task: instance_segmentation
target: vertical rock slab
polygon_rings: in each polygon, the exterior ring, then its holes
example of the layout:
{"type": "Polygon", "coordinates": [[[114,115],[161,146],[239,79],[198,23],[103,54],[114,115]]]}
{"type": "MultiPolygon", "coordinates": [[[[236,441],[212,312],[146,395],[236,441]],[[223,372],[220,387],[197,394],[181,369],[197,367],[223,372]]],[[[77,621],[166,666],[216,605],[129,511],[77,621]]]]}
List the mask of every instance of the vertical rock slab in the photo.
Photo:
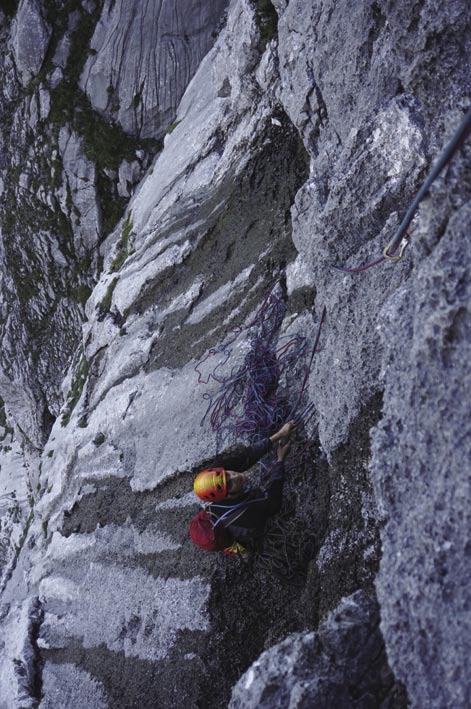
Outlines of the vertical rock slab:
{"type": "Polygon", "coordinates": [[[469,414],[471,395],[470,351],[471,345],[471,263],[468,249],[462,247],[468,240],[471,206],[468,202],[447,221],[443,236],[432,254],[424,260],[416,279],[410,281],[384,308],[382,334],[384,340],[383,375],[385,386],[383,419],[374,432],[371,469],[377,500],[385,522],[382,532],[383,557],[377,582],[378,595],[381,605],[382,626],[391,663],[398,677],[406,683],[413,706],[468,708],[471,701],[471,685],[466,658],[471,654],[471,591],[469,581],[471,545],[471,424],[469,414]]]}
{"type": "Polygon", "coordinates": [[[11,38],[11,45],[20,82],[25,86],[39,72],[45,57],[51,33],[51,28],[46,22],[43,16],[41,0],[21,0],[13,24],[11,38]]]}
{"type": "Polygon", "coordinates": [[[85,65],[80,84],[96,110],[118,121],[125,131],[145,137],[161,137],[174,117],[177,105],[186,87],[212,43],[229,0],[160,0],[138,3],[133,0],[106,0],[102,13],[91,42],[92,53],[85,65]]]}
{"type": "Polygon", "coordinates": [[[69,132],[68,128],[63,126],[59,134],[59,148],[62,157],[63,171],[63,179],[62,194],[63,210],[67,211],[69,199],[74,207],[71,217],[74,228],[75,247],[77,254],[84,256],[96,246],[101,232],[101,216],[97,196],[96,165],[85,156],[83,148],[83,142],[77,134],[69,132]]]}
{"type": "Polygon", "coordinates": [[[384,391],[382,419],[374,431],[370,474],[383,527],[383,555],[377,583],[385,640],[393,671],[406,684],[413,706],[468,706],[470,699],[466,660],[469,655],[469,590],[465,568],[469,561],[470,456],[469,405],[470,398],[469,259],[469,141],[438,180],[417,213],[411,244],[402,263],[385,264],[358,274],[338,273],[333,266],[356,267],[380,257],[433,161],[450,138],[468,108],[471,85],[466,59],[471,50],[471,16],[466,1],[444,5],[396,3],[393,8],[385,3],[311,2],[276,2],[279,18],[280,97],[311,155],[310,177],[298,194],[293,210],[293,238],[300,255],[288,272],[290,288],[298,281],[316,289],[316,301],[329,309],[323,347],[314,363],[311,394],[318,408],[319,438],[330,460],[349,437],[361,403],[384,391]]]}

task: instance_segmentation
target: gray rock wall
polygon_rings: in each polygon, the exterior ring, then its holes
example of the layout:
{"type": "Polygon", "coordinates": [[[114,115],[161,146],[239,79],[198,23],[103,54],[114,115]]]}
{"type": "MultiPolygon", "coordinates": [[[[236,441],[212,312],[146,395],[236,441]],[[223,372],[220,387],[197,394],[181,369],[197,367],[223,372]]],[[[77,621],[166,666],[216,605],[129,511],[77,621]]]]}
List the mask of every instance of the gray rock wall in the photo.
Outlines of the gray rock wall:
{"type": "MultiPolygon", "coordinates": [[[[102,2],[25,2],[6,3],[0,15],[1,50],[0,125],[0,378],[2,428],[0,454],[0,587],[2,592],[15,570],[35,516],[34,506],[44,490],[39,481],[42,450],[57,416],[64,426],[81,393],[86,365],[80,344],[81,328],[85,318],[84,306],[102,266],[101,244],[121,215],[128,200],[156,152],[162,149],[161,135],[173,120],[169,112],[160,120],[158,135],[148,130],[146,140],[128,138],[121,130],[95,113],[77,85],[89,52],[89,44],[102,11],[102,2]],[[70,366],[79,370],[79,375],[66,374],[70,366]]],[[[205,38],[192,59],[192,72],[213,40],[211,33],[221,20],[220,8],[213,14],[207,5],[202,10],[205,38]]],[[[14,703],[15,686],[23,687],[18,650],[14,650],[11,676],[7,670],[9,690],[0,693],[14,703]]],[[[173,64],[166,66],[169,81],[179,68],[180,27],[173,26],[173,64]]],[[[191,76],[188,71],[178,74],[178,88],[182,93],[191,76]]],[[[143,23],[144,6],[134,11],[135,23],[143,23]]],[[[159,32],[159,18],[154,19],[154,32],[159,32]]],[[[31,604],[24,605],[26,620],[31,604]]],[[[29,651],[24,662],[32,664],[29,651]]],[[[44,521],[41,534],[48,528],[44,521]]]]}
{"type": "MultiPolygon", "coordinates": [[[[39,450],[27,461],[32,484],[23,488],[21,533],[11,527],[13,505],[4,531],[17,541],[0,589],[0,695],[5,706],[133,706],[224,706],[232,697],[233,706],[406,706],[467,707],[470,689],[466,671],[469,638],[466,560],[469,550],[469,259],[465,244],[469,214],[469,144],[462,149],[421,206],[405,258],[353,276],[334,270],[333,264],[358,265],[380,254],[434,159],[463,115],[471,94],[465,59],[470,42],[470,13],[466,3],[330,2],[232,0],[224,27],[187,87],[161,150],[143,141],[135,143],[107,119],[114,116],[128,132],[142,132],[176,102],[181,79],[211,34],[205,23],[168,94],[157,93],[161,44],[152,55],[153,23],[143,33],[142,54],[157,67],[138,104],[149,113],[126,112],[141,79],[129,41],[138,28],[133,5],[84,3],[55,23],[43,6],[43,19],[52,27],[51,46],[31,95],[25,96],[12,80],[4,83],[4,131],[27,150],[29,139],[16,128],[24,115],[38,133],[52,111],[59,181],[40,195],[56,219],[61,210],[71,226],[68,239],[77,253],[61,257],[56,246],[48,247],[68,280],[79,255],[93,253],[88,272],[97,280],[83,310],[63,304],[61,314],[76,319],[59,327],[69,344],[49,333],[40,368],[34,358],[13,356],[13,342],[30,343],[27,321],[36,326],[45,291],[56,305],[58,288],[39,246],[32,251],[46,286],[20,310],[4,297],[3,350],[22,385],[18,389],[4,373],[5,420],[0,419],[8,444],[0,479],[18,480],[12,460],[18,438],[7,420],[29,421],[39,450]],[[243,330],[275,283],[287,309],[279,337],[302,333],[312,342],[324,305],[328,312],[307,386],[316,412],[294,447],[281,512],[267,528],[266,554],[254,555],[247,564],[199,552],[187,539],[187,522],[197,508],[191,490],[193,473],[216,452],[217,436],[203,420],[212,386],[198,385],[195,365],[240,327],[226,367],[239,363],[250,346],[250,330],[243,330]],[[54,406],[46,427],[38,421],[47,393],[54,406]],[[107,156],[89,136],[106,135],[107,156]],[[79,80],[88,93],[70,104],[79,80]],[[76,354],[66,378],[61,366],[76,354]],[[50,351],[60,343],[62,355],[55,360],[50,351]],[[76,334],[83,319],[81,346],[76,334]],[[89,98],[102,115],[90,111],[89,98]]],[[[12,183],[12,156],[4,151],[2,178],[8,200],[38,187],[24,168],[12,183]]],[[[11,268],[12,239],[3,237],[2,293],[17,293],[22,270],[11,268]]],[[[52,244],[50,228],[43,236],[31,223],[19,243],[52,244]]],[[[200,3],[195,3],[191,29],[202,28],[200,3]]],[[[15,75],[14,57],[4,53],[5,72],[15,75]]],[[[2,25],[5,38],[11,37],[11,14],[2,25]]],[[[184,22],[175,9],[169,23],[184,22]]]]}
{"type": "Polygon", "coordinates": [[[46,53],[51,33],[51,28],[45,20],[42,6],[40,0],[22,0],[19,4],[15,18],[12,24],[11,35],[11,46],[13,51],[16,70],[20,81],[24,86],[37,75],[43,63],[46,53]]]}
{"type": "Polygon", "coordinates": [[[441,239],[413,278],[383,309],[384,334],[388,330],[381,370],[389,374],[385,378],[384,416],[373,434],[373,453],[371,467],[376,493],[386,524],[383,531],[383,558],[377,583],[382,615],[382,625],[391,661],[398,674],[407,681],[410,694],[416,705],[423,703],[429,706],[466,706],[470,700],[470,687],[461,662],[470,650],[469,586],[467,582],[470,545],[469,533],[470,525],[469,513],[471,442],[469,418],[470,385],[469,356],[471,330],[469,262],[462,255],[470,218],[469,204],[457,203],[451,213],[433,215],[440,220],[441,239]]]}
{"type": "Polygon", "coordinates": [[[463,149],[420,209],[407,258],[396,266],[386,265],[360,275],[343,275],[332,271],[331,264],[359,265],[379,255],[434,157],[450,137],[469,104],[470,86],[462,51],[470,42],[470,11],[464,2],[444,7],[373,3],[351,7],[290,2],[279,21],[280,70],[282,78],[282,99],[312,155],[311,176],[298,195],[293,212],[293,238],[300,254],[293,278],[301,272],[316,288],[318,301],[327,305],[330,315],[325,345],[316,362],[311,392],[318,406],[320,442],[328,452],[345,439],[349,424],[374,391],[384,390],[382,418],[373,433],[374,451],[370,467],[382,529],[383,556],[377,583],[385,639],[392,668],[405,683],[414,706],[465,706],[469,701],[469,683],[462,677],[461,660],[469,651],[465,562],[469,541],[467,511],[469,502],[469,439],[465,410],[470,399],[469,350],[469,262],[462,249],[469,216],[469,146],[463,149]]]}
{"type": "Polygon", "coordinates": [[[160,0],[140,6],[131,0],[106,0],[90,44],[92,50],[83,70],[80,85],[89,97],[93,107],[100,112],[118,121],[125,131],[145,137],[161,137],[175,117],[176,109],[186,87],[217,34],[217,27],[228,4],[227,0],[208,1],[204,0],[160,0]]]}

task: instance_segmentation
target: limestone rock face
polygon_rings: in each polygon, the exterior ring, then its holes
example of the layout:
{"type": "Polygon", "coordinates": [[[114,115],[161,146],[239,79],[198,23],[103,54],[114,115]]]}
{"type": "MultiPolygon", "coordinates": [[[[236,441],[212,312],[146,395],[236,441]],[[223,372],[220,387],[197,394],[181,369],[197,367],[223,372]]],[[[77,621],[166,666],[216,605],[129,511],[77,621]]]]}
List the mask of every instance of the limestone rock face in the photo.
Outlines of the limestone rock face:
{"type": "Polygon", "coordinates": [[[62,201],[64,212],[67,208],[67,198],[70,197],[73,207],[75,225],[74,234],[76,239],[75,246],[77,253],[85,254],[95,246],[101,232],[101,219],[100,208],[97,197],[96,170],[95,164],[85,156],[83,148],[83,142],[80,136],[75,133],[70,133],[67,127],[63,127],[59,134],[59,150],[62,158],[63,172],[62,201]]]}
{"type": "Polygon", "coordinates": [[[41,0],[21,0],[13,24],[11,36],[11,45],[14,53],[15,63],[20,81],[25,86],[39,71],[44,60],[51,34],[51,28],[44,19],[41,0]]]}
{"type": "MultiPolygon", "coordinates": [[[[469,144],[465,144],[422,202],[403,261],[382,263],[357,275],[333,269],[378,259],[430,167],[467,110],[471,88],[466,62],[471,42],[469,3],[318,2],[314,0],[232,0],[228,3],[46,2],[39,11],[51,28],[48,51],[25,90],[11,38],[27,3],[7,3],[0,27],[1,94],[0,99],[0,707],[210,707],[235,706],[467,707],[470,702],[468,673],[470,595],[466,562],[469,551],[470,256],[466,238],[470,215],[469,144]],[[223,376],[234,377],[254,347],[257,324],[267,315],[270,292],[281,308],[269,342],[283,353],[303,334],[307,344],[277,386],[287,392],[282,415],[313,401],[312,419],[300,425],[289,461],[281,511],[267,524],[264,545],[244,561],[201,552],[188,541],[188,521],[198,508],[191,488],[195,472],[237,442],[229,405],[218,428],[212,425],[208,405],[217,400],[223,376]],[[324,307],[326,315],[309,375],[306,370],[324,307]]],[[[230,403],[241,407],[251,382],[242,376],[230,403]]]]}
{"type": "Polygon", "coordinates": [[[373,433],[373,455],[369,468],[382,527],[383,554],[377,585],[385,640],[392,668],[405,683],[414,706],[465,706],[469,700],[470,684],[463,680],[460,659],[469,653],[469,627],[465,611],[469,601],[464,563],[469,538],[469,491],[463,461],[471,457],[465,409],[471,393],[467,351],[469,347],[469,259],[459,249],[468,215],[470,194],[465,177],[469,164],[469,146],[456,158],[445,179],[441,176],[421,208],[413,230],[412,245],[403,263],[388,265],[353,276],[334,272],[331,265],[361,265],[379,256],[420,183],[425,168],[450,137],[468,105],[469,77],[464,76],[458,32],[470,43],[470,14],[464,2],[437,12],[426,4],[418,13],[400,3],[391,13],[382,4],[330,7],[293,1],[282,11],[278,25],[282,100],[312,155],[311,176],[297,196],[293,214],[293,239],[300,253],[291,278],[315,284],[318,298],[331,312],[330,332],[315,365],[311,392],[318,405],[320,441],[327,451],[337,449],[361,406],[377,391],[384,392],[381,420],[373,433]],[[432,26],[447,43],[446,57],[437,51],[432,26]],[[453,85],[441,79],[450,73],[457,77],[453,85]]]}
{"type": "Polygon", "coordinates": [[[467,412],[470,392],[469,351],[471,336],[471,284],[469,264],[463,257],[462,245],[470,218],[470,204],[458,205],[442,227],[444,232],[432,255],[426,259],[415,278],[384,306],[382,335],[384,346],[382,365],[383,377],[387,371],[384,404],[385,415],[374,432],[372,466],[376,493],[386,524],[383,533],[383,558],[377,582],[378,593],[381,603],[382,626],[388,646],[388,655],[398,674],[408,680],[410,696],[418,707],[421,702],[433,706],[466,706],[471,697],[469,683],[462,673],[462,658],[471,651],[471,620],[467,611],[469,603],[468,562],[470,549],[469,464],[471,457],[471,428],[467,412]]]}
{"type": "Polygon", "coordinates": [[[173,120],[180,98],[203,57],[211,46],[223,13],[228,4],[228,0],[160,0],[140,6],[132,0],[106,0],[91,42],[92,53],[85,65],[80,84],[87,93],[94,108],[118,121],[125,131],[145,137],[160,137],[173,120]]]}

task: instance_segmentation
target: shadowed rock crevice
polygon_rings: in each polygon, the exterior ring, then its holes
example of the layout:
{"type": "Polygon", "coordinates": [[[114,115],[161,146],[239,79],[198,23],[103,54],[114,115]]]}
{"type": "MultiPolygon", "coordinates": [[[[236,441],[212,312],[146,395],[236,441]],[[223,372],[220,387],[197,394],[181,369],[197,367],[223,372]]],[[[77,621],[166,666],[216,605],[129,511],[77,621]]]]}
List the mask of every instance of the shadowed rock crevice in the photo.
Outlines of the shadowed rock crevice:
{"type": "Polygon", "coordinates": [[[10,17],[14,15],[16,11],[18,3],[18,0],[3,0],[2,5],[2,9],[6,14],[6,15],[10,17]]]}
{"type": "Polygon", "coordinates": [[[381,418],[382,406],[382,392],[378,392],[364,407],[350,427],[347,442],[333,453],[329,465],[329,511],[321,550],[316,562],[316,572],[313,576],[315,595],[319,602],[318,617],[322,617],[336,606],[343,596],[349,595],[361,587],[374,594],[374,581],[379,565],[381,552],[378,515],[368,468],[371,457],[371,430],[381,418]]]}
{"type": "Polygon", "coordinates": [[[44,661],[38,643],[41,625],[44,617],[44,613],[39,598],[32,614],[31,632],[30,636],[31,646],[33,652],[32,673],[30,687],[30,695],[40,703],[43,696],[43,680],[42,676],[44,661]]]}

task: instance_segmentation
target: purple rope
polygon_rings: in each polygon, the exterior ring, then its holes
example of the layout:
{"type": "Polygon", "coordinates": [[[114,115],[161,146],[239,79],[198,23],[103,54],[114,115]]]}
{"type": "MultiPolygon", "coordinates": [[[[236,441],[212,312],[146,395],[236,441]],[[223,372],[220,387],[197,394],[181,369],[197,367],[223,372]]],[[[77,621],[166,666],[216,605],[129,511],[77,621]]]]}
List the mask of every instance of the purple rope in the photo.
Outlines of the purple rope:
{"type": "MultiPolygon", "coordinates": [[[[267,296],[247,326],[236,328],[220,346],[211,349],[195,366],[199,383],[206,384],[212,381],[218,386],[213,393],[205,392],[202,398],[209,403],[200,425],[207,420],[211,428],[216,434],[216,445],[218,450],[225,441],[233,436],[247,440],[252,444],[269,436],[284,422],[295,415],[304,397],[307,381],[319,340],[320,332],[325,316],[324,308],[312,354],[308,363],[304,361],[308,348],[306,338],[300,335],[279,338],[279,331],[286,313],[286,306],[278,289],[274,288],[267,296]],[[250,348],[241,363],[232,363],[232,346],[243,331],[249,331],[250,348]],[[203,375],[200,367],[214,357],[219,357],[218,361],[208,375],[203,375]],[[302,384],[300,389],[298,383],[301,379],[302,384]],[[294,398],[296,404],[290,405],[294,398]]],[[[297,420],[302,421],[313,413],[314,405],[307,401],[297,416],[297,420]]]]}
{"type": "Polygon", "coordinates": [[[333,269],[341,272],[354,274],[363,272],[374,266],[378,265],[386,260],[384,256],[380,257],[380,258],[357,267],[342,267],[333,265],[332,267],[333,269]]]}

